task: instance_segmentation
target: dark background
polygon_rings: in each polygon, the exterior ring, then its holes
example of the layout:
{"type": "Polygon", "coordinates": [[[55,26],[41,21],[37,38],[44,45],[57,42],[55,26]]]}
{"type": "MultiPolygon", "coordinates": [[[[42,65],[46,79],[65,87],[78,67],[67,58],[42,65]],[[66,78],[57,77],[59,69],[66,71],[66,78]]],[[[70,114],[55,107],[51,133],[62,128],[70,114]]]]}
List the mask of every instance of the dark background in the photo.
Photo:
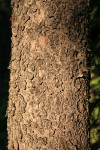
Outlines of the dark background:
{"type": "Polygon", "coordinates": [[[7,106],[8,97],[9,83],[9,76],[10,72],[9,69],[7,69],[9,62],[10,58],[11,44],[11,39],[10,41],[11,33],[10,16],[11,15],[10,0],[0,0],[0,150],[7,150],[7,118],[5,117],[7,106]]]}
{"type": "MultiPolygon", "coordinates": [[[[91,87],[90,91],[91,95],[90,102],[90,134],[91,140],[90,138],[91,146],[92,150],[100,150],[100,125],[100,0],[91,0],[91,27],[92,25],[91,36],[92,41],[91,45],[92,49],[91,60],[91,80],[90,87],[91,87]]],[[[10,0],[0,0],[0,150],[7,150],[7,123],[6,112],[8,99],[9,93],[9,81],[10,71],[8,68],[9,63],[11,54],[11,22],[10,24],[11,13],[10,0]]]]}

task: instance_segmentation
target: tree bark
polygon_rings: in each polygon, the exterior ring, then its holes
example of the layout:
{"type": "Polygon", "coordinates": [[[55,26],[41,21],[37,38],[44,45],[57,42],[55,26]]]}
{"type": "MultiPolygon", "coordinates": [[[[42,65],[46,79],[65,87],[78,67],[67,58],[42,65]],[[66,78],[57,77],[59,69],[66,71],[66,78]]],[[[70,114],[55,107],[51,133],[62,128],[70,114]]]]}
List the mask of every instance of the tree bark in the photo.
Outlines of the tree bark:
{"type": "Polygon", "coordinates": [[[90,150],[89,141],[89,124],[88,120],[89,114],[89,101],[88,103],[89,95],[89,48],[88,35],[89,13],[89,1],[87,0],[16,0],[12,0],[12,50],[10,66],[9,66],[11,71],[10,76],[10,84],[8,108],[7,112],[8,114],[8,150],[90,150]]]}

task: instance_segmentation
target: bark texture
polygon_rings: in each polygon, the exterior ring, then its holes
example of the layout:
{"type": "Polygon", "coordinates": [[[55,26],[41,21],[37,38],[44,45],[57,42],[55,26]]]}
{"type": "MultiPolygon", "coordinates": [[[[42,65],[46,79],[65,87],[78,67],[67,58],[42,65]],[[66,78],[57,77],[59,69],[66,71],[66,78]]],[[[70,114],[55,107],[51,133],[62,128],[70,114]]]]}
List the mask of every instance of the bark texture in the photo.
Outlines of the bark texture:
{"type": "Polygon", "coordinates": [[[12,0],[12,52],[10,66],[11,71],[10,80],[10,84],[8,110],[8,150],[90,150],[89,145],[89,138],[88,119],[89,111],[88,107],[89,89],[89,66],[88,61],[89,57],[88,40],[89,4],[88,0],[18,0],[12,0]]]}

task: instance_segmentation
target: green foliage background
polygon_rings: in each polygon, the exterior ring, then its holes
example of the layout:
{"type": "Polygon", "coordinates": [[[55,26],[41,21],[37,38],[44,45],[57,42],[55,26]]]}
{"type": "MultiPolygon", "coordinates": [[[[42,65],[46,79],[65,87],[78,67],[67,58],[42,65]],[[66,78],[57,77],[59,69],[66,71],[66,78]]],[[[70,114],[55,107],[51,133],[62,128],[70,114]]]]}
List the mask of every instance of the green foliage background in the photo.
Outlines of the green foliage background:
{"type": "Polygon", "coordinates": [[[100,150],[100,0],[92,0],[91,3],[92,7],[91,18],[92,32],[91,30],[92,45],[92,49],[91,66],[91,80],[90,87],[91,87],[90,91],[91,95],[90,104],[90,134],[91,140],[90,138],[91,146],[92,150],[100,150]]]}
{"type": "MultiPolygon", "coordinates": [[[[91,95],[90,102],[90,134],[91,140],[90,138],[91,145],[91,149],[94,150],[100,150],[100,0],[91,0],[91,5],[92,9],[91,14],[91,24],[92,28],[91,35],[92,43],[91,48],[92,46],[91,65],[91,80],[90,87],[91,87],[90,91],[91,95]]],[[[11,11],[10,4],[10,0],[0,0],[0,150],[7,150],[7,126],[6,128],[7,121],[5,116],[7,107],[7,103],[9,94],[8,92],[9,88],[9,75],[10,73],[8,69],[7,69],[9,62],[10,59],[11,43],[10,39],[11,35],[11,28],[10,19],[11,11]]]]}

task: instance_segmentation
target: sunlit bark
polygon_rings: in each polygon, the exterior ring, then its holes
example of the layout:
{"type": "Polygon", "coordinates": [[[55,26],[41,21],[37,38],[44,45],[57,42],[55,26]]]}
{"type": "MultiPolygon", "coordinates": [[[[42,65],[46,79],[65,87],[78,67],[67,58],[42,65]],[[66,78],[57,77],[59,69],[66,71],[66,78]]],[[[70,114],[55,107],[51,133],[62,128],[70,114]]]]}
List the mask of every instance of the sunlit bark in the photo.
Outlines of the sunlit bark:
{"type": "Polygon", "coordinates": [[[89,150],[89,140],[88,117],[89,80],[88,51],[88,17],[89,5],[88,0],[16,0],[12,0],[12,53],[10,67],[11,71],[10,80],[10,93],[8,107],[8,149],[11,150],[89,150]]]}

